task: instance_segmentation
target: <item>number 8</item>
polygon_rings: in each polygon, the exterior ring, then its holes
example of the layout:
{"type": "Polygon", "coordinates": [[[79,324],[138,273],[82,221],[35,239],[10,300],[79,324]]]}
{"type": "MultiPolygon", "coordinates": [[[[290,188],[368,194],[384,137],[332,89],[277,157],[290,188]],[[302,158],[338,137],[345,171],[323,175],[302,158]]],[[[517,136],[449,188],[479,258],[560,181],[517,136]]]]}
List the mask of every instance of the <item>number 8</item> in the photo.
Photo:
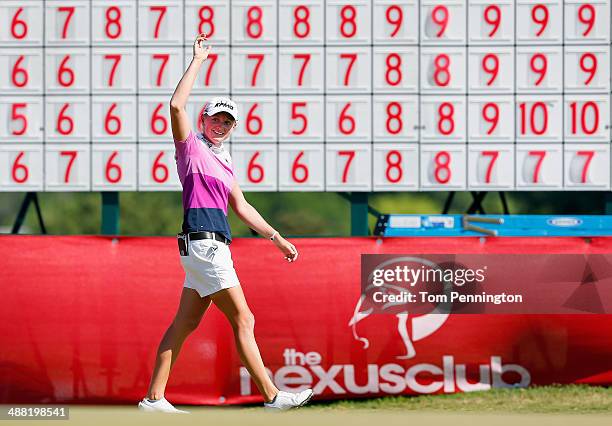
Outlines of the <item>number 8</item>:
{"type": "Polygon", "coordinates": [[[247,12],[247,16],[248,20],[246,30],[249,37],[253,39],[259,39],[263,32],[263,25],[262,21],[263,15],[263,11],[261,7],[257,6],[254,6],[249,8],[247,12]],[[256,27],[256,31],[252,30],[256,27]]]}
{"type": "Polygon", "coordinates": [[[436,154],[434,158],[435,168],[434,177],[438,183],[445,184],[449,182],[451,178],[451,174],[450,165],[451,159],[450,154],[446,151],[441,151],[436,154]],[[445,173],[444,177],[440,176],[445,173]]]}
{"type": "Polygon", "coordinates": [[[393,151],[389,151],[386,157],[387,166],[386,173],[386,177],[389,182],[394,183],[401,181],[403,175],[403,171],[401,165],[402,160],[402,156],[400,152],[396,150],[391,150],[393,151]],[[397,170],[396,177],[393,177],[391,171],[395,169],[397,170]]]}

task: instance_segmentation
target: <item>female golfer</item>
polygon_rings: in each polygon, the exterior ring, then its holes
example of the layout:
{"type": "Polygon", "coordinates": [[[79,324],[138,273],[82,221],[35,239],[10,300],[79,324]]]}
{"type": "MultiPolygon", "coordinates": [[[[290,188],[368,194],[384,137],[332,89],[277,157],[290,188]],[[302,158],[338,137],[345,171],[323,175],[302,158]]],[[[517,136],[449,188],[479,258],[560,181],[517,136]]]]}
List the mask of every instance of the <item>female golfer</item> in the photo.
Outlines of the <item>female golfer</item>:
{"type": "Polygon", "coordinates": [[[138,405],[144,411],[185,412],[175,408],[163,397],[170,371],[187,336],[196,329],[212,302],[222,311],[231,324],[241,361],[245,365],[264,399],[264,406],[273,409],[287,409],[302,406],[314,395],[311,389],[296,393],[279,391],[267,374],[254,335],[254,318],[248,306],[233,266],[229,245],[231,238],[227,215],[228,203],[240,219],[251,228],[272,241],[290,263],[298,259],[297,249],[269,225],[247,201],[235,180],[230,156],[223,144],[237,125],[238,115],[237,105],[228,98],[213,98],[207,103],[201,116],[203,133],[196,135],[192,130],[185,108],[187,100],[202,64],[208,56],[212,47],[203,45],[207,42],[206,35],[201,34],[196,38],[193,48],[193,59],[175,90],[170,102],[171,121],[176,153],[177,168],[183,191],[184,218],[179,241],[180,259],[186,275],[177,314],[161,340],[149,389],[146,397],[138,405]]]}

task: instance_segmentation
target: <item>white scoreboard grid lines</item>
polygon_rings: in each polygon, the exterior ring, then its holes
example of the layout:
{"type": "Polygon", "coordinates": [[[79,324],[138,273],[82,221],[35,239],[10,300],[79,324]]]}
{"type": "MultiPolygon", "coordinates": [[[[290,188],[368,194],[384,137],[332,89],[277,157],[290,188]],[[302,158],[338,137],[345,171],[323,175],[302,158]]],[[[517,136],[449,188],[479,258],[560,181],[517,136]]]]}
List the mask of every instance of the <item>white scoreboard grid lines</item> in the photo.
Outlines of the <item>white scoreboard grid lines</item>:
{"type": "Polygon", "coordinates": [[[0,191],[142,191],[181,190],[175,171],[174,153],[167,106],[171,93],[191,58],[191,42],[199,30],[212,34],[213,54],[202,67],[187,108],[194,125],[205,100],[214,94],[231,95],[241,107],[241,121],[229,145],[242,188],[251,191],[573,190],[610,190],[610,1],[504,0],[399,0],[278,0],[212,0],[205,2],[193,0],[4,0],[0,5],[0,155],[0,191]]]}

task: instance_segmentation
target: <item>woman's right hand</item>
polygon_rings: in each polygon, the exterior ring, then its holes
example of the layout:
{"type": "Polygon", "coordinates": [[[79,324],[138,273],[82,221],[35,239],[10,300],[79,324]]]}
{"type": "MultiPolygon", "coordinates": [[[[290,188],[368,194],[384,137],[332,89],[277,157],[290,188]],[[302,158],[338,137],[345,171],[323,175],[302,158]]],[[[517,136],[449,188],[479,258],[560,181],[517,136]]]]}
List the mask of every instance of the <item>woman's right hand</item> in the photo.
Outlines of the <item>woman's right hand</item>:
{"type": "Polygon", "coordinates": [[[211,50],[211,45],[204,46],[207,41],[207,37],[206,34],[201,34],[196,37],[193,47],[193,58],[202,62],[206,60],[211,50]]]}

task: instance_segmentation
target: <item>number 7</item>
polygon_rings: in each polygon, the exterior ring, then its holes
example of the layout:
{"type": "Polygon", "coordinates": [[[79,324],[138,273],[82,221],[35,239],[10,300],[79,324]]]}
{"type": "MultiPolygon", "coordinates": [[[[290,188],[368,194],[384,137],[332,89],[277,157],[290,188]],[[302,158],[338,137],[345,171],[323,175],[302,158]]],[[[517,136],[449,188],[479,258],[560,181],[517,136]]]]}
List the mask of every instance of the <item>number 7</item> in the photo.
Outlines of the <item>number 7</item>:
{"type": "Polygon", "coordinates": [[[264,59],[264,55],[262,54],[249,54],[248,56],[247,54],[247,59],[255,59],[257,62],[254,67],[254,68],[251,81],[251,85],[252,87],[256,86],[257,78],[261,65],[264,59]]]}
{"type": "Polygon", "coordinates": [[[110,73],[109,72],[108,86],[111,87],[114,85],[114,78],[117,67],[118,66],[121,59],[121,55],[117,54],[113,54],[111,55],[109,54],[104,56],[104,59],[114,61],[110,73]]]}
{"type": "Polygon", "coordinates": [[[75,7],[74,6],[71,6],[67,7],[58,7],[58,12],[62,13],[67,12],[66,20],[65,18],[61,39],[66,39],[67,35],[67,31],[69,24],[70,21],[75,11],[75,7]]]}
{"type": "Polygon", "coordinates": [[[482,155],[485,157],[491,157],[491,159],[487,168],[485,179],[485,183],[490,183],[491,173],[495,163],[498,158],[499,154],[499,151],[482,151],[482,155]]]}
{"type": "Polygon", "coordinates": [[[158,18],[156,24],[154,34],[154,38],[158,40],[160,26],[163,19],[165,15],[167,10],[167,6],[150,6],[149,8],[151,12],[159,12],[158,18]]]}
{"type": "Polygon", "coordinates": [[[69,156],[70,158],[67,165],[65,174],[64,179],[64,183],[68,183],[71,170],[72,167],[77,155],[77,151],[61,151],[60,154],[62,156],[69,156]]]}
{"type": "Polygon", "coordinates": [[[539,178],[539,174],[542,163],[546,155],[546,151],[529,151],[528,154],[530,156],[534,156],[538,157],[535,168],[534,169],[533,179],[533,183],[538,183],[539,178]]]}
{"type": "Polygon", "coordinates": [[[586,158],[584,166],[582,171],[581,178],[581,183],[586,183],[586,178],[588,173],[588,169],[592,159],[595,153],[594,151],[579,151],[575,154],[578,156],[585,156],[586,158]]]}
{"type": "Polygon", "coordinates": [[[294,58],[299,60],[303,60],[303,61],[298,77],[298,86],[302,86],[303,82],[303,78],[305,70],[309,63],[311,58],[311,54],[294,54],[294,58]]]}
{"type": "Polygon", "coordinates": [[[355,151],[338,151],[338,155],[341,156],[346,156],[348,157],[344,167],[342,178],[342,183],[346,183],[347,181],[347,177],[350,166],[355,156],[355,151]]]}
{"type": "Polygon", "coordinates": [[[218,58],[218,54],[212,53],[208,55],[208,61],[205,62],[209,64],[209,65],[205,75],[205,80],[204,84],[205,86],[209,86],[210,84],[210,80],[213,68],[218,58]]]}
{"type": "Polygon", "coordinates": [[[357,54],[352,53],[354,54],[340,54],[340,58],[343,59],[348,59],[350,60],[348,65],[346,71],[344,78],[344,86],[348,86],[349,84],[350,74],[353,66],[356,61],[357,57],[357,54]]]}
{"type": "Polygon", "coordinates": [[[162,62],[159,69],[158,76],[157,74],[156,86],[160,87],[161,86],[162,78],[163,73],[167,64],[169,60],[169,54],[154,54],[153,57],[154,60],[161,60],[162,62]]]}

